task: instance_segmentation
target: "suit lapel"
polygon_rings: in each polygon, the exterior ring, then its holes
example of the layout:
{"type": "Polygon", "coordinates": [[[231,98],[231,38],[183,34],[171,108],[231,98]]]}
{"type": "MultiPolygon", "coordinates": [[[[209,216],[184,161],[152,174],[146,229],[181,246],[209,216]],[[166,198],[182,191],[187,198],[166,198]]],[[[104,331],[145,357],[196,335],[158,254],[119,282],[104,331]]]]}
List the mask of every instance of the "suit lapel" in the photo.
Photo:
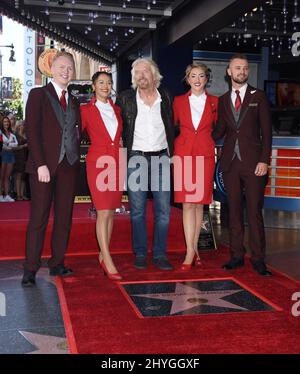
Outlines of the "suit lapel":
{"type": "Polygon", "coordinates": [[[57,102],[59,103],[59,99],[56,92],[54,87],[52,83],[50,83],[45,86],[46,89],[57,102]]]}
{"type": "Polygon", "coordinates": [[[99,124],[103,129],[104,134],[106,134],[107,141],[111,142],[111,138],[106,127],[99,109],[97,108],[96,103],[97,99],[95,98],[93,98],[91,102],[92,112],[93,110],[93,115],[95,119],[94,123],[96,124],[99,123],[99,124]]]}
{"type": "Polygon", "coordinates": [[[225,111],[227,115],[234,127],[236,126],[236,122],[233,114],[232,111],[231,106],[232,108],[231,95],[231,90],[230,90],[225,94],[224,99],[225,107],[225,111]]]}
{"type": "Polygon", "coordinates": [[[206,94],[206,100],[202,116],[201,117],[198,127],[199,129],[201,125],[202,127],[204,123],[206,123],[207,118],[208,120],[209,115],[212,115],[212,112],[213,108],[212,103],[208,94],[206,94]]]}
{"type": "MultiPolygon", "coordinates": [[[[191,108],[189,98],[191,94],[190,90],[184,97],[184,107],[183,112],[187,117],[187,121],[190,125],[190,126],[193,131],[195,130],[192,119],[191,108]]],[[[203,112],[199,123],[198,124],[197,129],[200,129],[200,125],[201,127],[205,122],[211,111],[213,110],[212,105],[209,94],[206,94],[206,99],[203,112]]]]}
{"type": "Polygon", "coordinates": [[[187,117],[187,121],[190,125],[194,132],[194,128],[192,120],[191,110],[189,98],[191,94],[190,90],[189,92],[185,94],[184,99],[184,105],[183,112],[187,117]]]}
{"type": "Polygon", "coordinates": [[[248,85],[247,88],[243,102],[241,107],[241,111],[238,122],[237,127],[240,127],[242,122],[246,115],[249,109],[249,105],[252,101],[255,95],[250,93],[252,92],[250,91],[254,90],[253,87],[252,87],[248,85]]]}
{"type": "Polygon", "coordinates": [[[120,130],[120,126],[121,124],[120,122],[121,120],[119,112],[118,114],[115,107],[112,101],[110,99],[110,104],[111,104],[116,116],[118,124],[118,126],[114,139],[112,139],[107,129],[103,119],[101,113],[95,104],[96,104],[96,99],[92,99],[92,100],[90,103],[93,111],[93,115],[96,120],[95,123],[97,124],[99,120],[100,122],[100,124],[104,130],[104,132],[106,135],[107,139],[109,143],[114,142],[120,130]]]}
{"type": "MultiPolygon", "coordinates": [[[[51,95],[58,103],[60,105],[61,105],[55,89],[52,83],[50,83],[45,86],[45,87],[51,95]]],[[[67,107],[68,109],[71,105],[72,110],[76,108],[76,102],[73,95],[69,92],[68,93],[68,98],[67,107]]]]}
{"type": "Polygon", "coordinates": [[[60,127],[63,127],[64,119],[62,109],[57,95],[53,85],[50,83],[44,87],[45,91],[48,97],[52,107],[57,119],[58,124],[59,122],[60,127]]]}
{"type": "Polygon", "coordinates": [[[119,109],[114,104],[112,100],[110,100],[110,102],[114,111],[118,124],[117,130],[115,136],[116,137],[112,140],[115,140],[121,131],[122,129],[122,121],[119,109]]]}

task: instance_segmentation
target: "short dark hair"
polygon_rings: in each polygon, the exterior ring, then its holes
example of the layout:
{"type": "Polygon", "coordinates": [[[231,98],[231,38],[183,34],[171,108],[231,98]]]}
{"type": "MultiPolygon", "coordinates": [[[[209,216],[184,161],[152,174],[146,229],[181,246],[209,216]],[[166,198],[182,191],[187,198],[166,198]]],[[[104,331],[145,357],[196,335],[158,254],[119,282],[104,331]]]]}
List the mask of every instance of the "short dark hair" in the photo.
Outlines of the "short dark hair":
{"type": "Polygon", "coordinates": [[[246,55],[241,53],[237,53],[235,54],[230,58],[228,66],[229,65],[230,65],[233,60],[235,59],[239,59],[248,61],[248,59],[246,55]]]}
{"type": "Polygon", "coordinates": [[[92,78],[92,82],[95,86],[95,84],[99,76],[103,74],[104,75],[108,76],[111,80],[113,83],[112,75],[111,73],[104,71],[97,71],[97,72],[93,74],[92,78]]]}

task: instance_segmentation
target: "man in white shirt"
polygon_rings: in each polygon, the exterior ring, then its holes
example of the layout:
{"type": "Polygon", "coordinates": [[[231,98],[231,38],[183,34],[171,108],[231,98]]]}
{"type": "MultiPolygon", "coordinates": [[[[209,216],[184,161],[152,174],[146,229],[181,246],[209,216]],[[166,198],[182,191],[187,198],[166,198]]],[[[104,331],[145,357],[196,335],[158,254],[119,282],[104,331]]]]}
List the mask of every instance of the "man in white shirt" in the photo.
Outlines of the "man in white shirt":
{"type": "Polygon", "coordinates": [[[73,77],[75,68],[73,57],[69,52],[58,52],[53,59],[51,70],[53,77],[53,81],[44,87],[35,88],[30,91],[26,107],[26,125],[29,153],[26,169],[30,176],[31,200],[31,206],[30,219],[28,224],[26,242],[26,259],[24,265],[24,272],[22,283],[23,287],[30,287],[35,285],[35,276],[41,264],[41,257],[52,201],[54,202],[54,218],[51,242],[52,255],[48,262],[50,270],[50,275],[64,277],[73,274],[72,270],[64,266],[64,258],[67,247],[72,221],[72,213],[77,176],[79,171],[79,135],[81,124],[79,104],[76,98],[68,94],[67,87],[73,77]]]}
{"type": "Polygon", "coordinates": [[[246,56],[238,54],[233,56],[230,60],[227,72],[231,80],[232,89],[219,98],[218,113],[218,122],[212,134],[213,138],[217,140],[225,136],[220,162],[220,166],[226,190],[229,209],[229,224],[230,260],[222,266],[225,270],[231,270],[244,266],[245,249],[244,244],[244,230],[243,199],[245,196],[249,233],[249,245],[251,253],[251,262],[255,271],[262,276],[270,276],[271,272],[267,268],[265,262],[265,254],[266,244],[262,211],[264,200],[264,192],[267,181],[267,176],[272,144],[272,127],[270,111],[268,101],[264,92],[247,84],[249,73],[249,64],[246,56]]]}
{"type": "Polygon", "coordinates": [[[143,269],[147,267],[148,238],[146,220],[146,211],[148,192],[151,191],[153,196],[154,216],[154,230],[152,250],[154,265],[163,270],[169,270],[173,268],[167,258],[166,253],[170,208],[170,169],[169,158],[173,156],[174,133],[172,101],[168,93],[160,87],[161,76],[155,61],[140,58],[132,63],[132,88],[120,94],[116,104],[121,107],[124,127],[123,136],[124,145],[127,149],[128,157],[128,182],[127,186],[130,204],[133,248],[136,257],[134,264],[136,268],[143,269]]]}

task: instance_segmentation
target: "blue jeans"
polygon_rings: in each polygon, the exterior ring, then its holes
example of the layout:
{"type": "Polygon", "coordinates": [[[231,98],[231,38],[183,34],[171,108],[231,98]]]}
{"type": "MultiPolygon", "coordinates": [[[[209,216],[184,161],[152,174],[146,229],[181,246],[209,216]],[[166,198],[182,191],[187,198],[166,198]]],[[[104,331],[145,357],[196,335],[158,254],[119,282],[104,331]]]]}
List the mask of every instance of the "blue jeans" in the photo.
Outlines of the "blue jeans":
{"type": "Polygon", "coordinates": [[[159,156],[155,156],[160,162],[162,159],[166,162],[158,168],[151,167],[151,157],[138,155],[141,159],[142,164],[134,165],[130,165],[133,156],[137,156],[134,150],[129,154],[128,179],[128,183],[127,187],[130,205],[130,210],[132,229],[132,236],[133,250],[136,256],[147,256],[148,246],[148,239],[146,217],[146,212],[148,191],[151,191],[153,196],[154,218],[154,225],[153,246],[152,250],[154,258],[164,256],[166,256],[167,240],[169,223],[170,209],[170,167],[167,152],[159,156]],[[134,187],[131,182],[131,179],[137,181],[134,187]],[[138,186],[139,182],[143,182],[143,186],[138,186]],[[139,173],[141,177],[135,178],[139,173]]]}

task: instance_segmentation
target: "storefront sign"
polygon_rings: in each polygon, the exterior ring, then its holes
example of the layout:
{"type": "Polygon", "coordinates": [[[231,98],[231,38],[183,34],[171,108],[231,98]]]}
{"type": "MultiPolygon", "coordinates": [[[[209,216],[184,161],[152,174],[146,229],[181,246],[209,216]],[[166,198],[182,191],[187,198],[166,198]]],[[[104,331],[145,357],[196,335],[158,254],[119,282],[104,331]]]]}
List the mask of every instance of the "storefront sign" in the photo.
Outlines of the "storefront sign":
{"type": "Polygon", "coordinates": [[[23,102],[25,107],[27,101],[28,95],[30,91],[35,85],[35,32],[27,27],[24,33],[24,79],[23,102]]]}

